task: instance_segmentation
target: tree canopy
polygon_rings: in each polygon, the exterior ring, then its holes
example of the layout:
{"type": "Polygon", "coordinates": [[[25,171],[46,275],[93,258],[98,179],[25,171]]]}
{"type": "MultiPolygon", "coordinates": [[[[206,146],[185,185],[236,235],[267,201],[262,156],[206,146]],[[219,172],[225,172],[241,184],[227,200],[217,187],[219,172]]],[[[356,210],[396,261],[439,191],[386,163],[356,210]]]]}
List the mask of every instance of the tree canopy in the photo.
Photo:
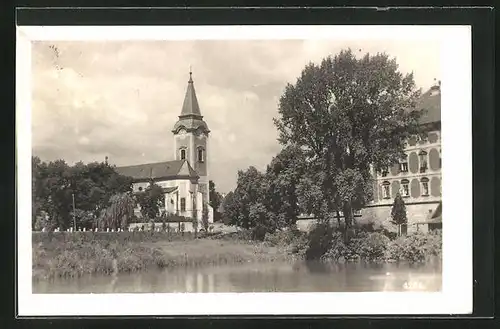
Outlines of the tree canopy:
{"type": "Polygon", "coordinates": [[[361,209],[372,197],[372,182],[373,172],[392,165],[402,158],[406,139],[412,135],[420,133],[418,121],[422,111],[413,110],[420,92],[415,86],[413,75],[399,72],[397,62],[386,54],[366,55],[357,59],[351,50],[345,50],[336,55],[325,58],[319,65],[311,63],[306,66],[294,85],[288,84],[279,102],[278,113],[275,123],[279,133],[279,142],[284,145],[292,145],[301,149],[306,156],[308,165],[307,176],[303,180],[301,185],[304,191],[302,198],[305,207],[315,211],[316,215],[324,219],[337,211],[343,211],[348,227],[351,223],[353,210],[361,209]]]}
{"type": "Polygon", "coordinates": [[[407,224],[407,216],[405,203],[401,195],[398,193],[394,199],[393,205],[391,211],[392,224],[398,225],[398,232],[400,232],[400,228],[402,224],[407,224]]]}
{"type": "Polygon", "coordinates": [[[219,211],[219,207],[221,204],[223,199],[221,194],[217,191],[216,190],[216,186],[214,182],[215,181],[210,180],[209,183],[209,204],[213,209],[214,222],[215,221],[220,221],[221,217],[221,215],[219,211]]]}
{"type": "Polygon", "coordinates": [[[155,218],[160,216],[160,209],[165,206],[165,196],[162,188],[153,181],[151,181],[149,185],[145,190],[140,192],[136,194],[137,201],[140,206],[141,210],[141,214],[143,218],[147,218],[150,220],[154,220],[155,218]]]}
{"type": "Polygon", "coordinates": [[[63,159],[50,162],[43,162],[36,155],[32,159],[32,175],[33,225],[37,222],[37,218],[48,216],[50,222],[45,225],[53,228],[58,227],[65,229],[72,226],[73,204],[73,196],[75,203],[75,216],[77,220],[77,226],[88,225],[92,218],[97,219],[103,210],[110,206],[110,199],[116,194],[132,192],[132,178],[120,175],[109,164],[95,162],[87,164],[79,162],[70,167],[63,159]]]}

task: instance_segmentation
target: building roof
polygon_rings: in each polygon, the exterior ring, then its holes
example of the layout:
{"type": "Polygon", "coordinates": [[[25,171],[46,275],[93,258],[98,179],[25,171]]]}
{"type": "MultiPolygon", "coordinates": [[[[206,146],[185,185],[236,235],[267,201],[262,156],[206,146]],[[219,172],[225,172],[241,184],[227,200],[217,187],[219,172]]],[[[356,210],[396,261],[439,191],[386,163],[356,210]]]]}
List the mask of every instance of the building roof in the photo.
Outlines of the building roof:
{"type": "Polygon", "coordinates": [[[420,119],[420,123],[423,124],[436,123],[441,121],[441,95],[440,84],[433,86],[426,92],[422,94],[416,106],[416,110],[425,110],[425,112],[420,119]]]}
{"type": "Polygon", "coordinates": [[[193,118],[186,117],[186,118],[179,119],[174,126],[173,130],[171,130],[175,133],[176,133],[182,128],[187,130],[185,131],[192,131],[200,129],[201,130],[205,132],[210,132],[206,123],[206,122],[201,119],[193,118]]]}
{"type": "Polygon", "coordinates": [[[187,160],[176,160],[172,161],[162,162],[119,167],[115,168],[118,173],[125,176],[131,177],[135,180],[144,180],[164,178],[165,179],[175,179],[180,177],[195,178],[199,177],[195,170],[191,166],[187,160]]]}
{"type": "Polygon", "coordinates": [[[442,223],[442,202],[440,202],[437,207],[433,212],[429,213],[429,216],[424,220],[417,223],[418,224],[427,224],[442,223]]]}
{"type": "Polygon", "coordinates": [[[181,114],[172,131],[176,134],[182,127],[188,131],[200,130],[207,133],[209,132],[208,126],[204,121],[200,109],[196,94],[192,77],[192,72],[190,72],[190,76],[181,112],[181,114]]]}
{"type": "Polygon", "coordinates": [[[190,77],[188,82],[188,86],[186,92],[180,117],[187,116],[194,116],[201,117],[201,113],[196,95],[195,89],[194,87],[194,83],[192,79],[192,72],[190,72],[190,77]]]}

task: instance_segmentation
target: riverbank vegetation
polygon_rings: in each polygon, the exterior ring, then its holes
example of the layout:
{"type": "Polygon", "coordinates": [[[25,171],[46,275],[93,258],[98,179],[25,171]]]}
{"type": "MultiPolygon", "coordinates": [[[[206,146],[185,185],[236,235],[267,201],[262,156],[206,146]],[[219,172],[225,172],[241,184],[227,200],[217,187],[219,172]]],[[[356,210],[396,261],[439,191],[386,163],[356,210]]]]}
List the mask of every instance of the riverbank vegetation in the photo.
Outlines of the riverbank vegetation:
{"type": "Polygon", "coordinates": [[[33,234],[33,259],[32,264],[33,276],[34,280],[64,277],[76,277],[95,274],[100,275],[133,272],[151,269],[181,267],[189,267],[257,262],[270,262],[288,259],[288,255],[280,251],[278,247],[259,242],[245,240],[241,237],[219,237],[196,239],[191,233],[179,234],[171,234],[163,232],[65,232],[40,232],[33,234]]]}

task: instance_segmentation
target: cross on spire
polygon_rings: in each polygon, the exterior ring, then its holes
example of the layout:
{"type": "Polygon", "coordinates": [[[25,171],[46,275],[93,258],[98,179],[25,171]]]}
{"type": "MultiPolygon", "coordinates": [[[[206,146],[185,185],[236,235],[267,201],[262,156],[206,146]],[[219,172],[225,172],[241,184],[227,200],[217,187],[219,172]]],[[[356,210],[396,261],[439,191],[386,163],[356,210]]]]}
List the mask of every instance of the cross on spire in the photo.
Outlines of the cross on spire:
{"type": "Polygon", "coordinates": [[[192,67],[190,64],[189,71],[189,76],[190,74],[189,82],[193,82],[192,77],[192,67]]]}

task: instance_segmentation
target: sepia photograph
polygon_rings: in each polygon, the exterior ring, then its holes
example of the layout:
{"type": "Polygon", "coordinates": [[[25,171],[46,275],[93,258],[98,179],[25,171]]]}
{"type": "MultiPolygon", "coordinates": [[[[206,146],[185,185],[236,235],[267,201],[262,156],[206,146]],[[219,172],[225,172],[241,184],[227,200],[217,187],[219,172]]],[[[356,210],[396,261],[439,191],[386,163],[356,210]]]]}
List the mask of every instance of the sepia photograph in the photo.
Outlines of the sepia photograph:
{"type": "MultiPolygon", "coordinates": [[[[16,100],[30,117],[24,120],[26,145],[23,157],[24,198],[30,207],[20,219],[18,235],[23,236],[26,264],[26,292],[33,298],[114,298],[133,308],[133,298],[171,296],[148,301],[148,308],[156,303],[169,304],[170,313],[198,298],[206,304],[227,303],[251,295],[254,313],[274,308],[265,296],[293,297],[297,305],[311,298],[324,298],[324,306],[304,312],[325,312],[327,296],[337,296],[329,307],[331,313],[346,312],[338,293],[342,293],[347,304],[362,304],[363,293],[389,297],[396,306],[398,298],[411,298],[427,312],[433,311],[425,301],[433,299],[435,305],[461,294],[468,299],[470,286],[463,285],[471,276],[470,251],[453,255],[445,245],[473,248],[464,234],[471,234],[470,201],[460,203],[470,192],[454,199],[458,186],[466,186],[452,178],[457,171],[467,174],[453,157],[466,157],[468,150],[459,150],[461,117],[470,117],[470,96],[453,87],[459,81],[470,87],[470,82],[450,75],[445,40],[449,29],[437,27],[415,27],[403,36],[390,29],[369,33],[370,27],[350,27],[352,34],[342,33],[295,33],[285,28],[275,35],[257,27],[247,27],[251,33],[241,38],[229,27],[222,27],[222,37],[201,37],[205,27],[188,31],[185,37],[128,38],[99,37],[98,27],[93,27],[94,37],[47,37],[28,41],[30,50],[24,70],[28,99],[16,100]],[[453,278],[461,265],[466,279],[453,278]],[[466,294],[449,288],[462,285],[466,294]]],[[[401,312],[415,311],[407,302],[401,312]]],[[[210,312],[215,305],[194,312],[210,312]]],[[[458,309],[468,309],[471,300],[458,309]]],[[[464,38],[466,47],[470,47],[470,39],[464,38]]]]}

